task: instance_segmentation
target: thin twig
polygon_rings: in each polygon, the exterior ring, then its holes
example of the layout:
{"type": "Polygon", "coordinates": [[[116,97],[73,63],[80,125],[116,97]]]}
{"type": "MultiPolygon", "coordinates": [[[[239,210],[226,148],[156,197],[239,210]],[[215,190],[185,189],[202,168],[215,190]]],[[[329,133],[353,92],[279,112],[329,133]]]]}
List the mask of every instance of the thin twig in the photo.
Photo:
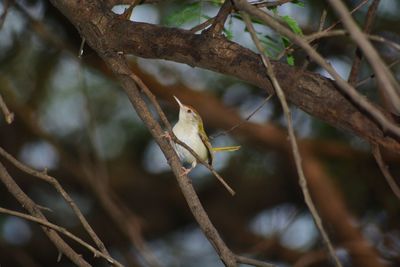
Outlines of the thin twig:
{"type": "Polygon", "coordinates": [[[213,37],[220,35],[221,35],[222,31],[223,31],[225,22],[231,12],[231,11],[233,7],[231,1],[232,0],[225,0],[218,12],[212,24],[204,33],[205,34],[209,34],[213,37]]]}
{"type": "Polygon", "coordinates": [[[379,145],[375,144],[372,144],[372,152],[379,167],[382,173],[386,179],[391,189],[396,196],[396,197],[400,199],[400,189],[394,178],[391,174],[389,170],[387,165],[385,164],[380,151],[379,145]]]}
{"type": "Polygon", "coordinates": [[[13,0],[5,0],[3,3],[3,12],[0,16],[0,30],[3,27],[5,19],[6,19],[7,14],[9,10],[10,5],[13,0]]]}
{"type": "Polygon", "coordinates": [[[82,37],[81,42],[78,54],[78,57],[80,60],[84,52],[84,46],[86,41],[84,37],[83,39],[82,37]]]}
{"type": "MultiPolygon", "coordinates": [[[[0,181],[5,185],[7,189],[15,198],[22,206],[25,209],[34,216],[43,220],[48,220],[37,206],[35,202],[23,191],[9,174],[3,164],[0,161],[0,181]]],[[[44,233],[47,235],[52,242],[57,248],[59,252],[65,255],[75,264],[82,267],[91,267],[91,265],[76,252],[59,236],[57,232],[43,228],[44,233]]]]}
{"type": "MultiPolygon", "coordinates": [[[[293,48],[294,44],[291,44],[280,53],[277,57],[278,61],[279,60],[288,52],[286,51],[291,51],[293,48]]],[[[366,4],[370,0],[362,0],[357,6],[350,11],[350,14],[352,14],[358,10],[366,4]]],[[[342,22],[341,20],[338,20],[332,24],[324,30],[322,31],[324,32],[328,32],[330,31],[342,22]]]]}
{"type": "Polygon", "coordinates": [[[238,128],[244,124],[249,121],[249,119],[255,115],[271,98],[275,94],[271,94],[261,102],[258,107],[251,112],[246,118],[239,123],[233,126],[229,129],[225,131],[223,131],[209,137],[211,140],[223,135],[226,135],[238,128]]]}
{"type": "Polygon", "coordinates": [[[235,256],[238,263],[240,263],[248,265],[252,265],[258,267],[275,267],[276,265],[265,262],[258,260],[250,258],[237,255],[235,256]]]}
{"type": "MultiPolygon", "coordinates": [[[[365,78],[361,80],[356,84],[356,88],[361,86],[368,82],[370,80],[374,78],[375,78],[375,74],[374,73],[365,78]]],[[[395,60],[387,66],[389,67],[390,68],[391,68],[395,66],[399,63],[400,63],[400,58],[395,60]]]]}
{"type": "Polygon", "coordinates": [[[64,228],[52,223],[48,221],[34,216],[19,212],[7,209],[0,207],[0,213],[6,214],[14,216],[28,220],[39,224],[43,226],[54,230],[68,237],[81,245],[89,250],[93,253],[95,258],[97,257],[101,257],[107,260],[111,264],[118,267],[123,267],[123,265],[108,255],[103,253],[70,232],[64,228]]]}
{"type": "Polygon", "coordinates": [[[0,108],[4,116],[5,120],[8,124],[11,124],[13,122],[14,118],[14,114],[11,112],[9,110],[0,93],[0,108]]]}
{"type": "MultiPolygon", "coordinates": [[[[318,28],[318,33],[323,31],[323,28],[326,20],[327,14],[327,13],[326,9],[324,9],[321,15],[318,28]]],[[[303,70],[306,70],[308,66],[311,61],[310,62],[310,57],[307,55],[306,59],[302,67],[303,70]]],[[[317,43],[313,45],[313,49],[316,50],[318,49],[319,44],[317,43]]]]}
{"type": "MultiPolygon", "coordinates": [[[[341,18],[345,27],[350,32],[350,36],[363,52],[375,73],[378,80],[381,85],[379,88],[381,89],[386,101],[390,104],[393,112],[399,114],[400,114],[400,86],[382,59],[367,38],[359,28],[355,21],[354,21],[346,7],[341,0],[328,0],[328,1],[332,7],[341,18]]],[[[371,107],[368,107],[362,104],[362,107],[366,109],[372,115],[377,119],[375,112],[371,112],[371,107]]],[[[361,102],[357,103],[361,105],[361,102]]]]}
{"type": "Polygon", "coordinates": [[[287,3],[293,2],[295,0],[279,0],[275,1],[258,1],[250,2],[250,4],[258,8],[265,7],[270,8],[279,6],[283,5],[287,3]]]}
{"type": "Polygon", "coordinates": [[[246,26],[250,33],[253,41],[261,55],[262,60],[265,67],[268,75],[272,83],[278,97],[281,103],[287,122],[289,137],[291,145],[297,171],[299,178],[299,183],[303,193],[305,201],[320,232],[323,239],[327,246],[329,251],[337,266],[342,266],[337,256],[330,240],[323,226],[321,219],[310,195],[308,189],[306,177],[305,177],[301,162],[302,160],[299,150],[292,123],[291,114],[289,107],[287,103],[285,95],[276,77],[274,72],[273,67],[268,57],[264,55],[264,50],[259,40],[249,17],[245,12],[240,12],[245,22],[246,26]]]}
{"type": "Polygon", "coordinates": [[[98,247],[104,254],[109,256],[109,254],[105,247],[104,243],[100,239],[90,225],[78,207],[69,195],[62,187],[58,180],[44,172],[40,172],[31,168],[24,164],[19,161],[0,147],[0,154],[10,162],[16,167],[22,171],[28,174],[38,178],[52,185],[56,190],[64,199],[74,212],[84,228],[95,243],[98,247]]]}
{"type": "MultiPolygon", "coordinates": [[[[363,56],[359,47],[357,47],[356,50],[355,55],[352,66],[349,76],[348,80],[349,84],[353,85],[354,86],[357,80],[358,75],[361,64],[361,61],[363,56]]],[[[371,31],[372,25],[380,0],[373,0],[372,3],[368,9],[367,15],[366,16],[366,20],[364,24],[364,30],[363,28],[364,33],[369,34],[371,31]]]]}
{"type": "Polygon", "coordinates": [[[212,18],[211,18],[197,25],[190,29],[190,32],[195,33],[206,28],[207,27],[212,24],[215,19],[215,17],[214,17],[212,18]]]}

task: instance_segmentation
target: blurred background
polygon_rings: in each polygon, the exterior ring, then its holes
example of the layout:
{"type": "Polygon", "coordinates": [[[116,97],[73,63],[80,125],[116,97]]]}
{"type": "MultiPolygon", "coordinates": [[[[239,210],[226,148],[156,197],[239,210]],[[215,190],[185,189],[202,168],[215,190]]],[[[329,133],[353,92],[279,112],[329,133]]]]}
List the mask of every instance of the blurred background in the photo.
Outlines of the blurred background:
{"type": "MultiPolygon", "coordinates": [[[[114,257],[129,266],[223,266],[216,253],[195,222],[162,153],[135,112],[126,96],[107,68],[89,47],[85,45],[82,59],[77,58],[81,40],[76,29],[46,0],[6,1],[0,3],[1,22],[0,35],[0,93],[15,116],[14,122],[9,125],[0,117],[0,146],[19,160],[38,170],[45,170],[57,179],[72,197],[114,257]]],[[[333,266],[311,216],[304,203],[287,138],[284,118],[278,101],[274,96],[246,123],[228,134],[218,134],[240,122],[262,104],[267,95],[265,91],[228,76],[168,61],[145,59],[129,56],[132,68],[156,95],[172,124],[177,120],[178,108],[171,96],[176,95],[185,103],[194,106],[202,116],[214,146],[241,145],[241,149],[235,153],[217,154],[215,167],[238,194],[232,198],[203,166],[198,167],[189,175],[210,218],[230,248],[236,253],[272,262],[279,266],[333,266]]],[[[400,202],[393,194],[371,155],[369,144],[351,133],[342,132],[292,106],[293,120],[303,154],[304,167],[312,195],[339,257],[346,266],[360,266],[371,257],[379,257],[382,266],[400,266],[400,202]],[[374,256],[357,254],[357,245],[367,243],[374,256]]],[[[65,256],[56,264],[58,252],[36,224],[12,216],[0,215],[0,266],[73,266],[65,256]]],[[[220,1],[161,1],[154,4],[142,4],[134,9],[131,20],[189,29],[217,14],[220,1]]],[[[18,170],[2,158],[2,162],[21,188],[40,205],[52,210],[44,212],[48,219],[90,242],[79,221],[53,187],[18,170]]],[[[348,77],[356,47],[346,36],[321,40],[319,50],[344,78],[348,77]]],[[[305,34],[316,31],[326,1],[301,1],[305,4],[286,4],[276,9],[277,15],[294,17],[305,34]]],[[[386,0],[380,3],[372,32],[400,43],[400,1],[386,0]]],[[[227,19],[225,35],[234,41],[255,50],[244,24],[236,15],[227,19]]],[[[255,25],[272,58],[276,57],[286,45],[281,38],[263,26],[255,25]]],[[[0,207],[24,211],[4,186],[0,184],[0,207]]],[[[399,51],[380,44],[376,48],[388,64],[399,58],[399,51]]],[[[400,158],[398,154],[384,157],[394,177],[400,177],[400,158]]],[[[370,1],[346,1],[350,9],[362,2],[368,2],[353,15],[362,26],[370,1]]],[[[71,241],[73,247],[95,266],[107,266],[104,260],[94,258],[91,253],[71,241]]],[[[376,84],[371,79],[358,89],[372,100],[377,100],[376,84]]],[[[294,65],[301,66],[305,58],[304,52],[295,50],[294,65]]],[[[364,61],[359,80],[369,76],[372,72],[364,61]]],[[[337,20],[329,9],[325,28],[337,20]]],[[[327,75],[324,71],[311,63],[308,70],[327,75]]],[[[115,6],[112,10],[120,15],[127,6],[115,6]]],[[[399,68],[395,66],[391,69],[399,77],[399,68]]]]}

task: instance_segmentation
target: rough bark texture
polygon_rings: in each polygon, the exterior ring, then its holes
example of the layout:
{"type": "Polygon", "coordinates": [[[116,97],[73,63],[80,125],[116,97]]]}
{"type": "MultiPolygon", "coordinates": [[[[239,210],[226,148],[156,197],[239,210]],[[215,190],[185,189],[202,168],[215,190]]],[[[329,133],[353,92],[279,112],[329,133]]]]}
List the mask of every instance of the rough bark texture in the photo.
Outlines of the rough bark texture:
{"type": "MultiPolygon", "coordinates": [[[[85,0],[87,1],[53,1],[56,6],[73,22],[80,32],[89,41],[90,46],[101,47],[105,51],[136,55],[140,57],[164,59],[187,64],[191,66],[199,67],[234,76],[255,85],[265,89],[271,94],[273,90],[259,56],[252,51],[222,37],[212,37],[208,35],[196,34],[186,30],[165,27],[144,23],[132,22],[121,18],[111,12],[101,2],[85,0]]],[[[308,113],[338,128],[350,131],[368,141],[377,143],[391,150],[400,151],[400,141],[385,134],[374,121],[368,117],[340,93],[333,81],[320,75],[306,71],[277,62],[273,62],[276,74],[283,89],[289,101],[308,113]]]]}

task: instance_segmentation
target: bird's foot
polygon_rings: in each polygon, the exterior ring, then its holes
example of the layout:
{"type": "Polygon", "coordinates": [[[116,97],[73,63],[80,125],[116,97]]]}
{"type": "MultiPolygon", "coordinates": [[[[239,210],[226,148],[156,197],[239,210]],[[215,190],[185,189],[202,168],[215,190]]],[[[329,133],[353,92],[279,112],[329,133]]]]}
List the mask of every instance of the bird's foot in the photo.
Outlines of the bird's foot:
{"type": "Polygon", "coordinates": [[[182,167],[182,172],[180,174],[181,177],[184,176],[188,175],[193,168],[188,168],[182,167]]]}
{"type": "Polygon", "coordinates": [[[170,142],[172,141],[172,137],[170,133],[167,131],[165,131],[164,134],[163,134],[160,136],[166,139],[170,142]]]}

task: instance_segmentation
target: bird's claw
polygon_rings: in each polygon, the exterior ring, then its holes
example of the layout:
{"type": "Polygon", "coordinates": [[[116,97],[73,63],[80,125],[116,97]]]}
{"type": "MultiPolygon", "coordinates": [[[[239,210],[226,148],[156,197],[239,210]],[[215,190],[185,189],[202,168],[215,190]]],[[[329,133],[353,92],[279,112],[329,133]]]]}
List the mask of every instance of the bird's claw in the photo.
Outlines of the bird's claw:
{"type": "Polygon", "coordinates": [[[193,168],[188,168],[188,169],[184,167],[182,167],[182,172],[180,174],[181,177],[184,176],[188,175],[192,169],[193,168]]]}
{"type": "Polygon", "coordinates": [[[161,137],[166,138],[170,143],[172,141],[172,137],[170,133],[167,131],[165,131],[164,134],[161,135],[161,137]]]}

